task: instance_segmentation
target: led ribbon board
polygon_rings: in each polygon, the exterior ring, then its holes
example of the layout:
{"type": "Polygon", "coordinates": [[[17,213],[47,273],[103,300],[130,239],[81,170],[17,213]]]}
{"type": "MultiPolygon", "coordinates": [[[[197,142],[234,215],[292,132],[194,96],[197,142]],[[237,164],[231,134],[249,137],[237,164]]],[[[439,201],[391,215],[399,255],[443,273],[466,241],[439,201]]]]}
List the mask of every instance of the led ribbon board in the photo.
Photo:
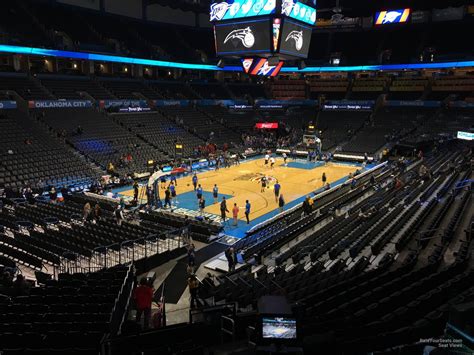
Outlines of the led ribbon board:
{"type": "MultiPolygon", "coordinates": [[[[0,53],[4,53],[45,56],[49,57],[66,58],[117,63],[133,64],[158,67],[175,68],[195,70],[229,71],[242,72],[242,66],[228,66],[221,68],[215,65],[185,63],[126,57],[99,54],[95,53],[77,52],[18,46],[6,45],[0,45],[0,53]]],[[[409,70],[432,69],[446,69],[467,68],[474,67],[474,61],[455,61],[453,62],[442,62],[428,63],[406,64],[375,65],[349,66],[332,67],[334,66],[308,67],[302,70],[295,67],[283,67],[281,71],[290,73],[295,72],[313,73],[322,72],[344,72],[367,71],[390,71],[409,70]]]]}
{"type": "Polygon", "coordinates": [[[220,2],[211,4],[210,9],[210,22],[218,21],[235,19],[268,15],[275,13],[276,5],[276,0],[230,0],[228,1],[220,2]]]}
{"type": "Polygon", "coordinates": [[[411,11],[410,11],[409,7],[404,9],[392,10],[377,12],[375,16],[375,25],[381,25],[397,23],[403,23],[407,22],[411,11]]]}
{"type": "Polygon", "coordinates": [[[282,15],[293,18],[294,19],[311,25],[315,25],[316,21],[316,9],[307,5],[300,3],[296,0],[282,0],[281,11],[282,15]]]}

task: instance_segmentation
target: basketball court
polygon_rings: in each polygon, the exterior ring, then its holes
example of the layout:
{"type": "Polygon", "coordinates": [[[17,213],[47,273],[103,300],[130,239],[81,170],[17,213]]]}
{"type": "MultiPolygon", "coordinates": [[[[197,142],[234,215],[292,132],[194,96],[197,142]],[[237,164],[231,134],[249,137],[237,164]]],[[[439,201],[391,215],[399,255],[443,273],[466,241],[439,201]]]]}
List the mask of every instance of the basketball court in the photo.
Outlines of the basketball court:
{"type": "MultiPolygon", "coordinates": [[[[225,195],[227,201],[227,209],[231,211],[236,202],[240,209],[238,227],[232,226],[230,221],[225,224],[225,233],[241,238],[250,227],[278,213],[278,204],[275,198],[273,187],[277,180],[281,186],[281,193],[284,197],[285,203],[285,210],[303,201],[306,195],[310,195],[323,187],[322,174],[326,173],[327,181],[332,187],[345,181],[350,173],[354,173],[358,169],[362,169],[360,165],[351,163],[335,162],[326,163],[320,162],[311,162],[301,159],[288,161],[288,165],[284,166],[282,158],[277,158],[273,169],[265,165],[263,157],[242,162],[229,168],[222,168],[218,170],[206,170],[198,173],[198,182],[204,190],[203,196],[206,201],[205,216],[220,223],[220,202],[225,195]],[[251,203],[250,226],[245,223],[244,208],[246,199],[251,203]],[[219,200],[215,204],[212,194],[213,184],[217,184],[219,191],[219,200]],[[265,191],[261,193],[261,179],[265,175],[269,182],[265,191]]],[[[198,201],[192,185],[191,174],[177,179],[177,199],[173,205],[173,212],[198,216],[198,201]]],[[[133,191],[132,187],[127,187],[116,192],[127,199],[133,199],[133,191]]],[[[138,196],[144,196],[140,203],[145,203],[145,194],[141,190],[138,196]]],[[[160,196],[163,200],[164,190],[160,188],[160,196]]],[[[226,216],[231,217],[230,211],[226,216]]],[[[142,185],[139,189],[145,189],[142,185]]]]}

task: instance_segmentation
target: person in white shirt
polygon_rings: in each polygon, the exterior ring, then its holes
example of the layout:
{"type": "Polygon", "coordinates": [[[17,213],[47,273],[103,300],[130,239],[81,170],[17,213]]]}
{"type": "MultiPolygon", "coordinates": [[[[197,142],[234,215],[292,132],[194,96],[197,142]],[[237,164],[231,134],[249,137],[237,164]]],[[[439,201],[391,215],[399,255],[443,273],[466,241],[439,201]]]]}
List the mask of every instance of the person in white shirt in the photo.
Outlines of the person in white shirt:
{"type": "Polygon", "coordinates": [[[276,158],[272,157],[270,159],[270,166],[272,170],[274,168],[275,160],[275,159],[276,158]]]}
{"type": "Polygon", "coordinates": [[[282,155],[283,156],[284,162],[284,166],[287,166],[287,155],[284,151],[282,155]]]}
{"type": "Polygon", "coordinates": [[[270,158],[268,153],[267,155],[266,153],[265,158],[265,163],[264,163],[266,167],[268,165],[269,159],[270,158]]]}

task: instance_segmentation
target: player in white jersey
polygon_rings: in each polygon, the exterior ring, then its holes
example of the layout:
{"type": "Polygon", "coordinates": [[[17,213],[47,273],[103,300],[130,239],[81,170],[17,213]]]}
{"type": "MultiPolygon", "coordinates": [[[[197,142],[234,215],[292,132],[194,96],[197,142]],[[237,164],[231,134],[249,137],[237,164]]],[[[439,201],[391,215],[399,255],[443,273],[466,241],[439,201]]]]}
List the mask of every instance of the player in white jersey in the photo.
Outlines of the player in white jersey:
{"type": "Polygon", "coordinates": [[[269,154],[266,154],[265,157],[265,163],[264,163],[266,167],[268,165],[269,159],[270,158],[269,154]]]}
{"type": "Polygon", "coordinates": [[[272,170],[274,168],[275,160],[275,159],[276,158],[272,157],[270,159],[270,166],[272,170]]]}
{"type": "Polygon", "coordinates": [[[282,155],[284,162],[284,166],[287,166],[287,155],[284,151],[282,155]]]}

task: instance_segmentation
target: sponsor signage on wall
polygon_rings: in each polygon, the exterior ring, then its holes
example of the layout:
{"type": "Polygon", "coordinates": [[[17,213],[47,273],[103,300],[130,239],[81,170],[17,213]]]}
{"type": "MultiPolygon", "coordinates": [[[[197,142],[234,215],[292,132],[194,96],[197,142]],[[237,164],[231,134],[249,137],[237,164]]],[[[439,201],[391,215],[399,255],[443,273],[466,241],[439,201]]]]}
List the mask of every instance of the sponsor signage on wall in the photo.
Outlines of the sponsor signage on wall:
{"type": "Polygon", "coordinates": [[[16,101],[0,101],[0,109],[15,109],[17,108],[17,104],[16,101]]]}
{"type": "Polygon", "coordinates": [[[35,100],[30,102],[29,100],[28,105],[30,109],[35,109],[56,108],[88,108],[92,107],[92,102],[88,100],[35,100]]]}

